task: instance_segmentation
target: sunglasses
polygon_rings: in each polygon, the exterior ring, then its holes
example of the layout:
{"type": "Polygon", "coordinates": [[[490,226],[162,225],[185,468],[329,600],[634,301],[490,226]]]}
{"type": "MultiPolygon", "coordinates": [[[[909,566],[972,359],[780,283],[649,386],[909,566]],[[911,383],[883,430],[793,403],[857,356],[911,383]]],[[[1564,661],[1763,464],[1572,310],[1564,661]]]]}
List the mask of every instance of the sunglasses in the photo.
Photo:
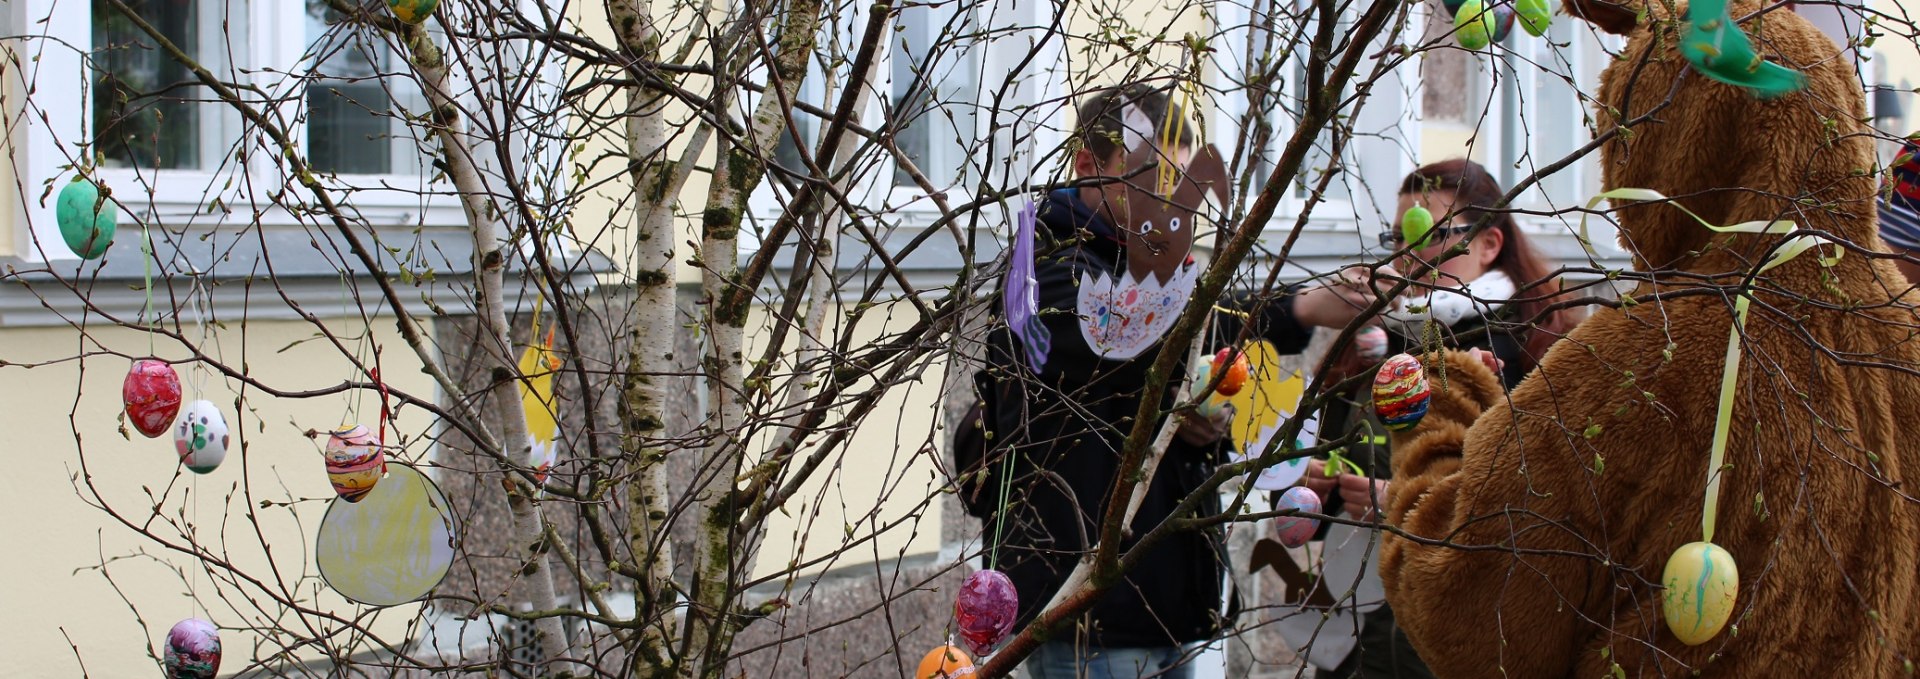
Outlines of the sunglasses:
{"type": "MultiPolygon", "coordinates": [[[[1454,225],[1450,226],[1435,226],[1429,230],[1423,240],[1423,245],[1456,235],[1463,235],[1469,233],[1472,229],[1472,225],[1454,225]]],[[[1378,242],[1380,246],[1391,249],[1399,249],[1405,246],[1401,231],[1395,223],[1378,234],[1378,242]]]]}

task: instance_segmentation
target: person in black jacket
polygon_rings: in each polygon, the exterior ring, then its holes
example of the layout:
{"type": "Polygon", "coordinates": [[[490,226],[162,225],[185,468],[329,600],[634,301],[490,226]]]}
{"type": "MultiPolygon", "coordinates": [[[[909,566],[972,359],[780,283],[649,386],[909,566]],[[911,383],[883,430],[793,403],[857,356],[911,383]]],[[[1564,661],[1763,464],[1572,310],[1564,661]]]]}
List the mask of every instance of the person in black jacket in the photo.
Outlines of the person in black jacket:
{"type": "MultiPolygon", "coordinates": [[[[1083,287],[1119,280],[1154,266],[1143,280],[1176,281],[1197,271],[1191,258],[1165,265],[1169,237],[1191,240],[1193,228],[1144,234],[1114,226],[1127,222],[1126,207],[1116,206],[1123,184],[1051,191],[1039,210],[1035,275],[1040,319],[1052,337],[1039,370],[1030,369],[1005,322],[998,323],[989,340],[989,368],[978,375],[984,443],[985,482],[968,489],[970,510],[983,517],[993,565],[1010,577],[1019,593],[1019,627],[1030,623],[1055,595],[1077,563],[1094,548],[1109,495],[1124,478],[1120,466],[1125,437],[1132,428],[1148,370],[1160,347],[1110,345],[1097,334],[1106,310],[1081,308],[1083,287]]],[[[1187,532],[1164,539],[1069,628],[1057,629],[1023,666],[1032,678],[1187,676],[1186,652],[1222,629],[1223,544],[1215,532],[1187,532]]],[[[1124,158],[1167,117],[1185,114],[1149,86],[1136,85],[1100,91],[1081,104],[1074,170],[1079,177],[1126,177],[1124,158]]],[[[1241,295],[1221,302],[1246,316],[1218,314],[1216,337],[1234,337],[1243,321],[1285,353],[1297,353],[1311,338],[1307,325],[1344,326],[1375,297],[1366,284],[1343,277],[1343,284],[1290,291],[1264,300],[1241,295]]],[[[1220,459],[1230,410],[1210,418],[1185,418],[1150,483],[1121,550],[1169,517],[1183,499],[1196,491],[1220,459]]],[[[1158,397],[1163,414],[1176,405],[1177,374],[1158,397]]],[[[1199,506],[1201,514],[1220,511],[1215,495],[1199,506]]],[[[1192,138],[1179,137],[1183,155],[1192,138]]]]}
{"type": "MultiPolygon", "coordinates": [[[[1402,268],[1422,283],[1392,304],[1380,320],[1388,332],[1388,354],[1420,352],[1431,346],[1479,352],[1509,390],[1520,383],[1550,346],[1577,322],[1574,312],[1549,308],[1561,292],[1544,258],[1530,245],[1510,214],[1491,211],[1505,192],[1481,165],[1459,158],[1423,166],[1404,179],[1400,191],[1400,211],[1419,205],[1435,216],[1436,225],[1410,253],[1402,268]],[[1444,252],[1465,240],[1471,227],[1483,219],[1492,219],[1488,227],[1468,243],[1466,252],[1440,262],[1444,252]]],[[[1303,483],[1324,497],[1323,511],[1329,515],[1344,512],[1359,520],[1374,516],[1390,491],[1391,466],[1385,428],[1371,407],[1371,381],[1331,399],[1322,417],[1324,438],[1335,439],[1358,428],[1369,434],[1341,453],[1364,473],[1325,475],[1326,462],[1311,460],[1303,483]]],[[[1395,624],[1391,608],[1384,605],[1365,615],[1356,647],[1330,675],[1338,679],[1431,679],[1432,675],[1395,624]]],[[[1379,368],[1359,360],[1350,347],[1333,353],[1335,379],[1379,368]]],[[[1406,245],[1400,228],[1388,229],[1384,245],[1403,250],[1406,245]]]]}

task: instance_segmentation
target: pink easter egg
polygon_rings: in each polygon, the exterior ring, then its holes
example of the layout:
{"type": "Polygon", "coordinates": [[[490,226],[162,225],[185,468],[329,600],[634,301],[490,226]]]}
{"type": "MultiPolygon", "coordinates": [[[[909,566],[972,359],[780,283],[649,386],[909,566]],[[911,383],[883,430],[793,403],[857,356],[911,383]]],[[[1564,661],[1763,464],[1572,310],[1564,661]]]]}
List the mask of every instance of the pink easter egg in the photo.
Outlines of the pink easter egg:
{"type": "Polygon", "coordinates": [[[164,655],[164,663],[168,679],[212,679],[216,677],[221,658],[221,645],[217,628],[211,623],[202,619],[190,618],[181,621],[172,627],[167,637],[164,655]]]}
{"type": "Polygon", "coordinates": [[[988,655],[1011,632],[1016,619],[1018,595],[1013,583],[1005,574],[995,570],[982,570],[971,574],[962,586],[955,605],[956,621],[960,636],[976,656],[988,655]]]}
{"type": "Polygon", "coordinates": [[[357,502],[373,488],[385,471],[384,454],[374,434],[362,425],[352,425],[333,432],[329,438],[324,451],[327,472],[332,485],[341,498],[349,502],[357,502]]]}
{"type": "Polygon", "coordinates": [[[144,436],[155,439],[168,431],[179,412],[181,404],[181,385],[177,374],[167,362],[149,358],[135,361],[123,383],[123,399],[125,412],[129,421],[144,436]]]}
{"type": "MultiPolygon", "coordinates": [[[[1308,516],[1280,516],[1275,522],[1276,538],[1284,545],[1289,548],[1301,547],[1313,538],[1319,526],[1319,521],[1308,516]]],[[[1321,513],[1322,503],[1317,493],[1303,486],[1293,486],[1282,495],[1276,509],[1281,510],[1296,510],[1303,513],[1321,513]]]]}

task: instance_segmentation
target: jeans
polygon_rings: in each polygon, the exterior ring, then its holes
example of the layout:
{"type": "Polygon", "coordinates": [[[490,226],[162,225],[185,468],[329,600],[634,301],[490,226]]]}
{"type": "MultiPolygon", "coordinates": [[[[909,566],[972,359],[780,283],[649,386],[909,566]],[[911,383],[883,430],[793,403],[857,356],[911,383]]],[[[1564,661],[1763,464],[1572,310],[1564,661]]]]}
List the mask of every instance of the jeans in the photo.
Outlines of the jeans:
{"type": "Polygon", "coordinates": [[[1147,677],[1170,679],[1191,679],[1193,672],[1187,649],[1177,646],[1138,648],[1113,648],[1080,646],[1071,641],[1056,641],[1043,644],[1021,665],[1025,679],[1139,679],[1147,677]]]}

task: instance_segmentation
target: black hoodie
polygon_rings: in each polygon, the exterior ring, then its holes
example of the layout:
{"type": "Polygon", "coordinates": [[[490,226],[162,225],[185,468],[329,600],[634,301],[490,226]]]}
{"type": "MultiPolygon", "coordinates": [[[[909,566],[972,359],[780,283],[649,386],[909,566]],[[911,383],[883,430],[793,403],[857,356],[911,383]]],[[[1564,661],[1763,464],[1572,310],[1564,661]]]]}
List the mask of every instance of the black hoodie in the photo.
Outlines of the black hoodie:
{"type": "MultiPolygon", "coordinates": [[[[976,376],[983,395],[987,475],[966,491],[971,512],[986,519],[985,532],[997,568],[1010,576],[1019,592],[1021,627],[1035,618],[1098,538],[1099,523],[1120,467],[1124,438],[1131,429],[1147,371],[1160,349],[1154,347],[1133,360],[1117,361],[1100,356],[1086,342],[1079,327],[1077,286],[1083,275],[1116,277],[1125,273],[1125,243],[1120,234],[1078,198],[1077,189],[1053,191],[1039,211],[1035,270],[1040,318],[1052,335],[1045,367],[1036,376],[1022,361],[1002,318],[990,335],[989,368],[976,376]],[[1000,516],[1002,481],[1007,478],[1005,516],[1000,516]]],[[[1220,628],[1224,555],[1217,530],[1169,535],[1102,597],[1083,620],[1093,645],[1109,647],[1160,647],[1209,639],[1220,628]]],[[[1226,444],[1197,448],[1175,439],[1149,486],[1121,553],[1163,520],[1210,475],[1226,444]]],[[[1293,318],[1291,295],[1258,304],[1238,296],[1221,305],[1254,312],[1256,336],[1272,341],[1282,353],[1298,353],[1311,337],[1293,318]]],[[[1232,338],[1241,325],[1229,314],[1216,314],[1215,337],[1232,338]]],[[[1205,498],[1198,509],[1202,515],[1220,512],[1217,495],[1205,498]]],[[[1175,378],[1162,398],[1163,410],[1175,406],[1175,378]]]]}

